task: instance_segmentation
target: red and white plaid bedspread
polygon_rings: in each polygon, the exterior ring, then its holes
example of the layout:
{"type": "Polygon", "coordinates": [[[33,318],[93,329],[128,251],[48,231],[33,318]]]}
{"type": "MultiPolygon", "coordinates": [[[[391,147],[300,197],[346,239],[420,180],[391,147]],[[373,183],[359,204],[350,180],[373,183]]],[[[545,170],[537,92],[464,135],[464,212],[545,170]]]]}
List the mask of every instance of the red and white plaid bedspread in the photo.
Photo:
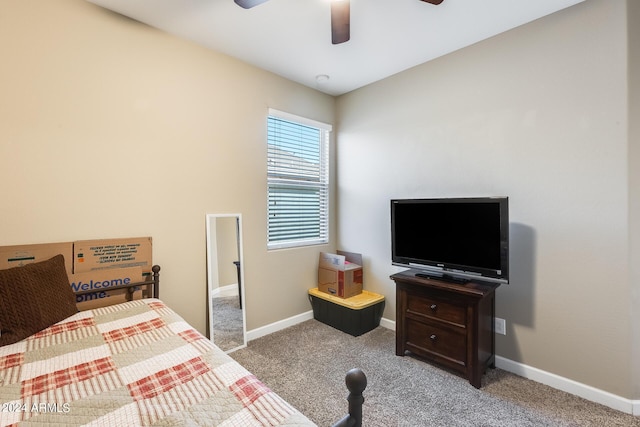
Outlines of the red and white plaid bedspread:
{"type": "Polygon", "coordinates": [[[46,425],[130,426],[145,425],[268,426],[311,426],[315,425],[262,383],[254,376],[199,333],[158,299],[144,299],[79,313],[20,342],[0,348],[0,426],[41,424],[46,425]]]}

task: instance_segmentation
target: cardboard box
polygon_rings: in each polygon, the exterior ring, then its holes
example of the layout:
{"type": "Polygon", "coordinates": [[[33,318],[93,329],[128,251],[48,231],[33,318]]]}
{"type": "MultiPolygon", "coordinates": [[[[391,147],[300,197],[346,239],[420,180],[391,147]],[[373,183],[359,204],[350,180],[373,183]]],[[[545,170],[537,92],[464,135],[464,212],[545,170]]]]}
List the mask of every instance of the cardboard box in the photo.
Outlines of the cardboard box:
{"type": "Polygon", "coordinates": [[[141,267],[144,273],[150,273],[152,266],[152,241],[151,237],[142,237],[138,238],[110,239],[78,241],[74,242],[73,269],[74,274],[113,268],[122,268],[141,267]]]}
{"type": "Polygon", "coordinates": [[[21,266],[28,264],[47,260],[59,254],[64,255],[67,274],[71,275],[73,271],[73,242],[65,242],[63,243],[39,244],[8,246],[0,247],[0,269],[6,269],[21,266]]]}
{"type": "Polygon", "coordinates": [[[130,294],[127,289],[109,291],[109,286],[151,280],[152,256],[151,236],[141,238],[93,240],[70,242],[0,247],[0,270],[49,259],[61,253],[65,258],[66,269],[70,284],[74,291],[96,289],[96,292],[77,296],[77,305],[80,310],[84,310],[111,305],[133,299],[139,299],[148,294],[141,289],[130,294]]]}
{"type": "Polygon", "coordinates": [[[363,289],[363,281],[362,258],[361,254],[344,252],[338,251],[338,254],[334,254],[321,252],[319,257],[318,278],[318,289],[323,292],[343,298],[349,298],[361,293],[363,289]]]}
{"type": "Polygon", "coordinates": [[[138,288],[133,294],[129,293],[128,289],[109,290],[112,286],[123,285],[143,281],[145,280],[141,267],[135,267],[131,268],[115,268],[74,274],[69,276],[70,284],[74,292],[82,291],[97,290],[94,292],[75,296],[78,309],[82,311],[111,305],[136,299],[141,299],[143,296],[142,288],[138,288]]]}

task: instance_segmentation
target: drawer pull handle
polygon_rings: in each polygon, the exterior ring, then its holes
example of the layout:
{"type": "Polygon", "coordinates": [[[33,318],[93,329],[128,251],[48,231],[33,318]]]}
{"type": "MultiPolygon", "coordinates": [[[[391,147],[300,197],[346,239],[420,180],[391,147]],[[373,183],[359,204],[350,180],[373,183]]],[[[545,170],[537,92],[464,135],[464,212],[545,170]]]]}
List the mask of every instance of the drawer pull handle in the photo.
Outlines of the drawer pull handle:
{"type": "Polygon", "coordinates": [[[437,337],[435,334],[433,334],[429,337],[431,341],[436,341],[437,337]]]}
{"type": "Polygon", "coordinates": [[[436,304],[432,304],[430,307],[431,310],[434,311],[437,309],[437,305],[436,304]]]}

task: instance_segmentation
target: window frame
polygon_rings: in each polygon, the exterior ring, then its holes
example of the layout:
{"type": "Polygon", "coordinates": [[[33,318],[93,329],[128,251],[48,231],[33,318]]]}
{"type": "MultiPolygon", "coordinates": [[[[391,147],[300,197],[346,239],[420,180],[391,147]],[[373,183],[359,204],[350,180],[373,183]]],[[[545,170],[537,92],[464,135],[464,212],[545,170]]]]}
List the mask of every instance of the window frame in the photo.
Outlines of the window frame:
{"type": "Polygon", "coordinates": [[[332,130],[332,125],[328,124],[274,109],[269,107],[267,121],[267,223],[267,249],[272,250],[328,244],[330,235],[330,160],[329,156],[330,150],[330,134],[332,130]],[[270,150],[271,133],[269,125],[272,118],[278,120],[282,120],[305,127],[313,128],[319,130],[319,160],[317,181],[299,178],[283,177],[284,174],[274,174],[270,164],[274,159],[270,150]],[[271,207],[273,202],[271,189],[276,186],[312,190],[317,190],[319,199],[318,213],[318,236],[309,238],[303,236],[280,240],[273,237],[272,230],[272,219],[273,211],[271,207]]]}

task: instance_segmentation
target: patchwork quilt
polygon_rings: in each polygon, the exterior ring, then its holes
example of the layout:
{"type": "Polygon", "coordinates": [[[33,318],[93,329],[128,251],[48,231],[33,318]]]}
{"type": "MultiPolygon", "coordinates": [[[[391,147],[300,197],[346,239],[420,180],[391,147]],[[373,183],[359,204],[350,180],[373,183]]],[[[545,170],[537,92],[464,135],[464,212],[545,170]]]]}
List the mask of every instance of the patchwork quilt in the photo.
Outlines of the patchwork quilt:
{"type": "Polygon", "coordinates": [[[0,426],[26,425],[149,426],[203,425],[210,426],[311,426],[315,425],[262,383],[254,376],[194,329],[158,299],[143,299],[78,313],[22,341],[0,348],[0,426]]]}

